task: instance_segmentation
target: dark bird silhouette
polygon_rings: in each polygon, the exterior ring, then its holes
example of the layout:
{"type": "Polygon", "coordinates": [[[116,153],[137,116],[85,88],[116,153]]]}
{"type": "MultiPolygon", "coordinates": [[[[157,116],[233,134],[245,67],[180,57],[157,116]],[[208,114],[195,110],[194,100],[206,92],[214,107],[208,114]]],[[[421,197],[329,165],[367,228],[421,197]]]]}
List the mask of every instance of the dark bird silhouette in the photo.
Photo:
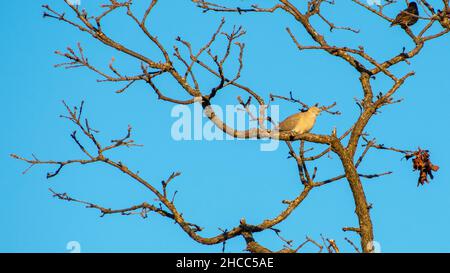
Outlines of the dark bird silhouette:
{"type": "Polygon", "coordinates": [[[404,10],[399,13],[394,20],[391,25],[391,27],[396,25],[400,25],[403,29],[404,28],[414,25],[418,20],[419,12],[418,7],[416,2],[410,2],[407,9],[404,10]]]}
{"type": "Polygon", "coordinates": [[[438,14],[442,19],[446,17],[449,18],[450,18],[450,8],[447,10],[443,10],[445,11],[438,10],[437,12],[438,14]]]}

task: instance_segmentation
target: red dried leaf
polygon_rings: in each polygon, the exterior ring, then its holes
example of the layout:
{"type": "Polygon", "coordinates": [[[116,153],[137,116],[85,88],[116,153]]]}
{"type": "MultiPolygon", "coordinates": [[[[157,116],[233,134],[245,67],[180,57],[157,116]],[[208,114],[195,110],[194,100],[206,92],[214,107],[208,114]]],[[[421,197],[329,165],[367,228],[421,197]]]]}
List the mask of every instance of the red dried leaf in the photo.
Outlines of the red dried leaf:
{"type": "Polygon", "coordinates": [[[429,183],[428,177],[431,179],[435,178],[434,177],[432,172],[435,172],[439,170],[439,168],[437,165],[433,165],[430,159],[429,151],[418,148],[418,149],[415,153],[404,155],[407,160],[413,157],[413,170],[415,171],[419,171],[418,187],[420,185],[424,185],[425,183],[429,183]]]}

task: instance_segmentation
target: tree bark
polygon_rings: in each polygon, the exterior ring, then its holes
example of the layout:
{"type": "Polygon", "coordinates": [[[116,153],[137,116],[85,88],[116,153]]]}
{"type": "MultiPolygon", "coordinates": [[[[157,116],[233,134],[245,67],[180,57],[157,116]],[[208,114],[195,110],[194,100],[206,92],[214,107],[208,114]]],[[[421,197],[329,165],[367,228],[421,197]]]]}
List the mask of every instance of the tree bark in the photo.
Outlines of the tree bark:
{"type": "Polygon", "coordinates": [[[374,238],[373,231],[373,227],[370,215],[370,210],[361,181],[354,163],[351,156],[349,154],[348,150],[344,148],[340,142],[337,140],[333,142],[333,148],[338,155],[340,159],[344,169],[346,178],[348,182],[353,195],[353,197],[355,204],[355,212],[358,218],[359,223],[359,227],[357,230],[361,238],[361,247],[364,252],[373,252],[373,242],[374,238]]]}

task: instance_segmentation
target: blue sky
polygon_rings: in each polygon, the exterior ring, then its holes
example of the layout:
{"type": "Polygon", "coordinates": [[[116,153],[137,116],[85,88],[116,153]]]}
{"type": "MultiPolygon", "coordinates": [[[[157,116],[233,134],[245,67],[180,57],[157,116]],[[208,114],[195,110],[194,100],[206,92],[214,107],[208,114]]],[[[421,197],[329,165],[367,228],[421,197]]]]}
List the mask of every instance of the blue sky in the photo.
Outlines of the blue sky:
{"type": "MultiPolygon", "coordinates": [[[[81,42],[91,62],[106,69],[111,57],[115,57],[116,65],[128,73],[139,72],[139,64],[93,41],[90,37],[54,20],[43,20],[41,5],[47,3],[59,10],[66,9],[60,0],[46,1],[8,1],[3,4],[4,13],[0,18],[2,40],[0,44],[2,85],[0,95],[4,105],[1,109],[0,164],[3,168],[0,174],[0,252],[65,252],[68,241],[79,241],[82,252],[220,252],[222,245],[203,246],[193,241],[171,222],[156,215],[143,219],[137,217],[111,216],[100,218],[98,212],[51,198],[48,188],[113,208],[119,208],[152,200],[153,196],[142,187],[108,166],[96,165],[67,167],[57,177],[47,180],[44,175],[53,169],[35,166],[25,176],[20,173],[28,166],[10,158],[10,152],[28,156],[33,153],[41,159],[66,159],[83,157],[69,136],[74,127],[57,116],[65,111],[61,99],[73,105],[85,100],[85,112],[94,128],[101,130],[100,139],[105,142],[123,135],[129,123],[134,127],[134,139],[145,147],[117,151],[110,154],[111,158],[122,161],[157,186],[174,171],[183,172],[171,186],[178,191],[176,204],[185,217],[205,228],[204,236],[216,235],[220,228],[233,228],[243,217],[251,224],[276,215],[284,208],[281,200],[294,198],[301,189],[294,162],[287,159],[287,147],[281,146],[276,152],[260,152],[259,141],[173,141],[169,132],[174,119],[170,114],[173,105],[159,101],[145,84],[137,84],[122,95],[113,93],[122,86],[96,82],[97,76],[84,69],[73,70],[57,69],[52,66],[64,60],[52,53],[81,42]]],[[[375,237],[384,252],[450,252],[450,214],[448,152],[448,65],[450,57],[450,36],[429,43],[417,58],[394,69],[398,76],[412,69],[417,73],[399,91],[396,97],[406,99],[403,103],[387,107],[371,121],[367,131],[381,143],[405,149],[430,148],[432,161],[441,167],[431,184],[416,188],[418,173],[412,172],[412,164],[389,152],[373,151],[360,166],[363,173],[395,172],[390,176],[363,182],[369,202],[373,204],[372,215],[375,237]]],[[[352,98],[361,96],[357,73],[344,62],[320,52],[307,51],[298,52],[284,29],[289,25],[302,44],[312,44],[310,40],[292,18],[283,13],[238,15],[230,14],[203,13],[188,1],[160,1],[151,18],[151,30],[170,51],[178,35],[187,39],[198,49],[207,41],[224,15],[227,21],[225,29],[230,30],[233,25],[243,25],[248,34],[240,40],[246,44],[245,65],[241,81],[267,98],[269,93],[288,95],[290,91],[307,103],[337,103],[342,116],[321,115],[313,131],[317,133],[329,133],[335,125],[343,133],[355,120],[359,111],[352,98]]],[[[344,180],[314,190],[306,201],[281,225],[282,235],[300,244],[307,235],[320,241],[320,234],[336,240],[343,251],[352,251],[343,237],[357,238],[340,230],[345,226],[355,226],[357,222],[350,190],[344,180]]],[[[357,46],[363,44],[367,52],[381,60],[399,53],[403,46],[411,50],[412,44],[400,28],[392,28],[371,14],[348,1],[322,11],[337,24],[355,26],[362,30],[360,34],[339,31],[329,32],[325,25],[320,28],[328,39],[338,45],[357,46]]],[[[156,51],[123,15],[118,13],[105,21],[106,31],[126,45],[156,57],[156,51]]],[[[325,179],[342,173],[337,160],[325,158],[318,163],[318,179],[325,179]]],[[[271,231],[254,235],[265,246],[274,249],[282,248],[282,243],[271,231]]],[[[182,97],[180,88],[170,80],[158,80],[159,87],[170,95],[182,97]]],[[[217,97],[216,104],[235,104],[238,91],[232,89],[217,97]]],[[[237,238],[227,242],[226,252],[238,252],[244,249],[243,239],[237,238]]],[[[201,85],[208,89],[218,84],[213,77],[199,73],[201,85]]],[[[293,104],[280,103],[281,117],[286,117],[297,110],[293,104]]],[[[375,91],[384,91],[389,82],[381,77],[374,82],[375,91]]],[[[403,6],[398,5],[385,11],[393,17],[403,6]]],[[[89,9],[94,7],[93,1],[83,0],[82,5],[89,9]]],[[[417,31],[425,24],[421,20],[412,30],[417,31]]],[[[237,1],[243,6],[247,1],[237,1]]]]}

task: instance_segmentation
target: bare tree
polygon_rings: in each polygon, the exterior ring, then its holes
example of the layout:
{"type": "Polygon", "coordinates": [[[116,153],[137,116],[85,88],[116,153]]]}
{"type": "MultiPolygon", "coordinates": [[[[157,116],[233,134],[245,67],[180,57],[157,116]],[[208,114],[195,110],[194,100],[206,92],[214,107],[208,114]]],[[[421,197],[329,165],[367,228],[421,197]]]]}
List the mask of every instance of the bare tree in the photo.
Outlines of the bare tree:
{"type": "MultiPolygon", "coordinates": [[[[102,6],[103,12],[98,15],[93,15],[68,0],[64,0],[71,13],[60,12],[47,5],[43,6],[44,17],[56,19],[90,35],[105,46],[127,55],[138,62],[141,73],[130,76],[123,75],[111,62],[107,73],[88,61],[79,43],[77,50],[68,47],[67,52],[55,52],[69,61],[60,65],[68,68],[85,67],[97,74],[106,82],[120,82],[125,86],[116,92],[123,92],[137,82],[146,82],[160,99],[174,104],[190,105],[200,103],[207,118],[225,133],[236,138],[275,138],[285,142],[298,168],[299,179],[303,185],[303,189],[293,200],[283,200],[287,207],[276,216],[257,224],[249,224],[242,218],[239,225],[211,237],[201,236],[201,226],[185,219],[174,203],[175,194],[169,194],[168,190],[171,183],[181,173],[172,173],[160,186],[150,182],[131,170],[122,162],[110,159],[106,152],[122,147],[138,146],[131,138],[131,126],[124,137],[114,140],[108,145],[100,143],[96,137],[97,131],[93,129],[87,119],[82,117],[83,105],[73,108],[65,104],[68,113],[64,117],[78,128],[71,136],[80,149],[85,155],[85,159],[73,159],[64,161],[42,160],[35,157],[26,158],[15,155],[11,157],[30,163],[30,167],[37,165],[56,165],[56,170],[47,174],[47,179],[56,176],[68,165],[99,163],[110,165],[143,185],[157,197],[157,204],[143,203],[123,209],[110,209],[93,203],[75,199],[64,193],[53,192],[54,196],[63,200],[81,203],[98,210],[103,214],[139,214],[143,217],[152,212],[175,221],[185,233],[197,242],[205,245],[224,244],[227,240],[241,236],[246,242],[247,250],[251,252],[273,252],[255,241],[253,234],[270,230],[280,235],[276,225],[286,220],[289,216],[308,196],[311,191],[339,180],[346,179],[352,193],[359,225],[355,227],[343,227],[344,231],[356,232],[360,237],[360,247],[363,252],[372,252],[374,237],[370,209],[361,180],[379,177],[391,173],[361,174],[358,169],[367,153],[372,150],[389,150],[413,159],[413,167],[420,172],[419,184],[424,184],[438,168],[430,162],[428,151],[420,149],[416,151],[399,149],[382,145],[369,138],[365,128],[371,119],[382,107],[402,102],[394,97],[405,81],[415,74],[413,71],[399,76],[392,72],[392,68],[417,56],[428,42],[446,35],[450,30],[450,9],[448,0],[442,0],[441,9],[437,11],[427,0],[419,0],[422,15],[410,15],[428,23],[416,34],[407,26],[402,27],[406,35],[410,37],[415,46],[409,52],[405,49],[391,58],[380,61],[370,55],[363,46],[352,48],[330,44],[312,23],[312,18],[317,18],[334,30],[360,32],[354,28],[337,26],[320,10],[323,5],[335,5],[333,0],[313,0],[305,1],[303,10],[289,0],[280,0],[272,6],[262,7],[255,5],[235,8],[201,0],[190,0],[204,12],[237,13],[260,13],[266,16],[276,12],[293,17],[316,44],[302,45],[294,32],[287,28],[287,33],[300,52],[317,49],[344,61],[358,72],[363,99],[355,101],[361,111],[350,128],[340,135],[334,130],[327,135],[285,132],[278,133],[265,127],[265,123],[272,120],[265,110],[269,101],[280,99],[299,104],[305,108],[310,107],[290,94],[289,97],[271,94],[267,101],[254,90],[241,82],[241,72],[244,66],[243,60],[245,45],[238,40],[246,33],[240,26],[227,33],[223,31],[225,20],[221,22],[211,39],[196,52],[188,40],[178,37],[172,53],[152,33],[147,23],[158,0],[151,0],[142,16],[138,17],[132,7],[133,0],[123,1],[110,0],[102,6]],[[216,114],[211,106],[215,96],[228,87],[237,88],[248,95],[248,101],[238,97],[238,101],[246,110],[253,101],[260,107],[256,128],[240,131],[227,124],[216,114]],[[124,11],[125,16],[136,23],[137,29],[146,35],[150,44],[158,49],[161,57],[156,56],[148,57],[125,46],[103,31],[103,19],[112,13],[120,10],[124,11]],[[312,170],[307,166],[330,153],[336,154],[344,170],[344,174],[321,181],[316,180],[317,167],[312,170]],[[190,98],[183,100],[167,96],[153,80],[163,75],[170,76],[190,98]],[[205,73],[217,80],[217,85],[209,91],[201,87],[193,67],[200,73],[205,73]],[[379,74],[393,83],[388,90],[375,94],[371,85],[379,74]],[[232,56],[232,47],[238,48],[236,72],[230,76],[225,71],[225,65],[232,56]],[[222,36],[225,41],[225,51],[216,55],[211,48],[222,36]],[[323,148],[322,152],[312,155],[305,155],[312,150],[304,146],[320,144],[323,148]],[[94,148],[88,148],[79,138],[77,131],[85,136],[94,148]],[[293,148],[297,141],[300,148],[293,148]],[[359,147],[363,147],[358,155],[359,147]]],[[[308,237],[305,242],[296,247],[290,241],[278,236],[287,244],[280,252],[298,252],[307,242],[316,245],[321,252],[323,248],[330,252],[340,252],[334,240],[325,238],[319,243],[308,237]]],[[[394,4],[404,6],[403,1],[389,1],[376,5],[368,5],[358,0],[351,1],[388,24],[395,20],[385,14],[385,8],[394,4]]],[[[339,114],[334,104],[320,108],[331,114],[339,114]]],[[[356,251],[360,251],[356,244],[345,238],[356,251]]]]}

